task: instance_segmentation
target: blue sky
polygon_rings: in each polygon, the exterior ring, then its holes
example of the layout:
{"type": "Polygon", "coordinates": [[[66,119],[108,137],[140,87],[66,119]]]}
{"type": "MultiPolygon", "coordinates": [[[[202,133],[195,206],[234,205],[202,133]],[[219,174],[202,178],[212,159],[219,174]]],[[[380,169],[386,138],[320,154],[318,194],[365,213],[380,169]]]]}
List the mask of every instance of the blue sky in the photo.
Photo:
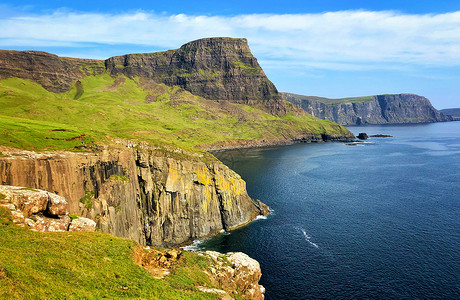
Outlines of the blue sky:
{"type": "Polygon", "coordinates": [[[428,97],[436,108],[460,107],[460,1],[327,1],[168,1],[66,1],[62,0],[40,1],[0,1],[0,49],[30,50],[42,50],[65,56],[103,59],[115,55],[139,52],[150,52],[176,48],[193,39],[214,36],[246,37],[253,52],[269,77],[281,91],[329,97],[342,97],[389,93],[415,93],[428,97]]]}

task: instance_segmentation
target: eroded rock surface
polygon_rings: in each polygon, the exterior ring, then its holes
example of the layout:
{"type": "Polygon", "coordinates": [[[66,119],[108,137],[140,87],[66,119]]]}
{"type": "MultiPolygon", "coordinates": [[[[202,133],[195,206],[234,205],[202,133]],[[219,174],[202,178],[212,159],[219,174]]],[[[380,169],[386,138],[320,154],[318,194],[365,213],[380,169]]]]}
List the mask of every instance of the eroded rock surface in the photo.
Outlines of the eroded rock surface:
{"type": "Polygon", "coordinates": [[[231,295],[234,294],[251,299],[264,299],[265,288],[258,283],[262,275],[259,263],[245,254],[240,252],[223,254],[212,251],[207,251],[203,254],[213,259],[214,263],[209,269],[210,282],[220,289],[224,290],[231,295]]]}
{"type": "MultiPolygon", "coordinates": [[[[22,186],[49,191],[63,197],[68,201],[68,213],[95,220],[99,229],[118,236],[132,239],[143,245],[170,246],[216,234],[222,229],[231,230],[244,225],[256,218],[260,214],[268,213],[267,206],[250,198],[246,191],[246,184],[239,175],[220,163],[204,164],[199,158],[184,160],[170,157],[154,149],[122,145],[116,149],[112,148],[95,153],[53,152],[40,153],[2,149],[4,156],[0,158],[0,184],[22,186]]],[[[47,213],[52,214],[59,210],[59,205],[55,203],[52,196],[47,213]]],[[[47,207],[44,202],[38,202],[41,208],[47,207]]]]}
{"type": "Polygon", "coordinates": [[[284,99],[294,104],[298,105],[307,112],[318,118],[332,121],[342,125],[389,124],[416,123],[423,123],[449,121],[453,120],[451,116],[445,115],[433,107],[428,99],[422,96],[411,94],[377,95],[371,97],[373,101],[368,101],[356,103],[342,103],[334,105],[328,105],[320,100],[314,100],[318,97],[311,97],[286,93],[281,93],[284,99]]]}
{"type": "Polygon", "coordinates": [[[19,226],[30,228],[32,230],[46,232],[73,231],[95,231],[96,223],[89,219],[81,217],[81,218],[75,216],[72,221],[67,212],[67,201],[61,196],[43,190],[14,186],[10,186],[0,185],[0,206],[4,206],[10,210],[13,218],[13,222],[19,226]]]}

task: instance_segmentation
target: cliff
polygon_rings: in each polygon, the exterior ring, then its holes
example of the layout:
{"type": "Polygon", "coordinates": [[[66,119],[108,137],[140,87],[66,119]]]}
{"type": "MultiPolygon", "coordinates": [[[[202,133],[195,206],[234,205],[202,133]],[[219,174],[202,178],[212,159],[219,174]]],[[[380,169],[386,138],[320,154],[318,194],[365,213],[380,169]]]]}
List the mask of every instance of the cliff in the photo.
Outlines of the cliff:
{"type": "Polygon", "coordinates": [[[67,201],[69,213],[96,220],[98,229],[122,237],[133,239],[143,245],[170,246],[209,236],[222,230],[230,230],[246,224],[260,214],[267,213],[266,205],[253,200],[247,195],[245,183],[236,173],[220,163],[212,163],[208,165],[198,160],[181,160],[169,157],[154,150],[138,148],[106,149],[99,153],[50,152],[40,153],[25,151],[2,151],[4,156],[0,157],[0,183],[4,185],[24,186],[49,191],[64,197],[67,201]]]}
{"type": "Polygon", "coordinates": [[[0,80],[13,77],[29,79],[41,84],[48,91],[61,93],[67,91],[82,78],[92,75],[108,74],[115,76],[122,74],[130,78],[142,78],[144,85],[149,86],[152,82],[165,84],[169,86],[178,86],[194,94],[210,100],[227,100],[259,107],[264,109],[273,114],[283,115],[287,112],[287,108],[273,83],[268,79],[250,50],[246,39],[234,38],[206,38],[187,43],[178,49],[153,53],[131,54],[109,58],[105,61],[59,57],[49,53],[37,51],[0,51],[0,80]]]}
{"type": "Polygon", "coordinates": [[[16,51],[0,50],[0,80],[13,77],[33,80],[38,83],[51,92],[60,93],[70,90],[73,84],[83,77],[105,73],[105,67],[103,61],[86,59],[63,58],[56,55],[40,51],[16,51]]]}
{"type": "Polygon", "coordinates": [[[309,113],[319,118],[332,121],[342,125],[386,124],[420,123],[452,121],[451,117],[443,114],[434,108],[428,99],[424,97],[412,94],[381,95],[365,97],[334,99],[304,96],[288,93],[282,93],[283,98],[288,101],[299,106],[309,113]]]}
{"type": "Polygon", "coordinates": [[[452,116],[453,120],[460,120],[460,108],[452,108],[448,109],[443,109],[439,111],[445,115],[452,116]]]}
{"type": "Polygon", "coordinates": [[[137,76],[151,79],[157,82],[165,83],[170,86],[177,85],[194,94],[212,100],[228,100],[240,103],[255,105],[259,104],[269,108],[272,113],[281,114],[286,113],[286,107],[273,83],[268,79],[250,50],[246,39],[232,38],[206,38],[187,43],[178,49],[164,52],[137,54],[131,54],[109,58],[105,62],[107,70],[111,75],[124,74],[131,78],[137,76]]]}
{"type": "Polygon", "coordinates": [[[6,147],[0,150],[0,184],[42,189],[63,196],[69,203],[69,213],[96,220],[98,230],[133,239],[144,245],[175,245],[245,225],[267,209],[264,205],[251,199],[247,194],[244,180],[203,150],[211,150],[301,142],[339,141],[353,139],[352,133],[342,126],[312,117],[296,106],[281,99],[275,87],[267,78],[250,51],[246,39],[213,38],[194,41],[184,45],[180,49],[157,53],[135,54],[111,58],[105,61],[64,58],[48,53],[32,51],[0,51],[0,102],[2,106],[0,122],[0,145],[6,147]]]}

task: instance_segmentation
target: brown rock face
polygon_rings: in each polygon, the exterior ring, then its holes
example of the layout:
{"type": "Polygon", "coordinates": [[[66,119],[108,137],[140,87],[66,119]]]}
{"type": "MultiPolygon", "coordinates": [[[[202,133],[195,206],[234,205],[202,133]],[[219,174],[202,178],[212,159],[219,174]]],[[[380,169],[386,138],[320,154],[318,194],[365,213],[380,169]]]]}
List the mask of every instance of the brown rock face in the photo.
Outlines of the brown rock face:
{"type": "Polygon", "coordinates": [[[229,100],[250,105],[263,107],[277,114],[282,114],[286,113],[286,107],[273,83],[268,79],[256,59],[251,53],[246,39],[224,38],[206,38],[187,43],[177,50],[155,53],[133,54],[109,58],[106,62],[107,71],[113,74],[124,74],[130,77],[137,76],[147,78],[170,85],[178,85],[196,95],[213,100],[229,100]]]}
{"type": "Polygon", "coordinates": [[[319,118],[332,121],[342,125],[384,124],[422,123],[452,121],[452,117],[444,114],[435,109],[427,98],[413,94],[405,94],[383,95],[372,96],[372,101],[357,103],[343,103],[335,105],[328,105],[318,100],[314,100],[315,97],[311,97],[286,93],[282,93],[283,97],[288,101],[299,106],[312,115],[319,118]]]}
{"type": "Polygon", "coordinates": [[[38,51],[0,51],[0,79],[15,77],[33,80],[39,83],[46,89],[52,92],[63,92],[68,91],[77,80],[85,76],[99,74],[105,72],[104,64],[100,61],[94,60],[63,58],[57,56],[49,53],[38,51]]]}
{"type": "Polygon", "coordinates": [[[262,108],[274,114],[282,115],[287,112],[287,107],[273,84],[266,76],[256,59],[251,53],[246,39],[226,38],[205,38],[188,43],[176,50],[154,53],[132,54],[114,57],[104,60],[96,60],[65,58],[44,52],[36,51],[8,51],[0,50],[0,79],[15,77],[33,80],[39,83],[46,89],[53,92],[66,92],[75,84],[77,88],[77,99],[82,92],[78,92],[79,80],[85,76],[101,74],[107,72],[112,75],[123,74],[129,77],[140,77],[146,85],[150,80],[172,86],[179,86],[192,93],[211,100],[228,100],[262,108]]]}
{"type": "MultiPolygon", "coordinates": [[[[174,245],[214,234],[223,229],[230,230],[246,224],[265,211],[267,206],[253,200],[247,195],[245,183],[237,174],[222,164],[207,165],[199,161],[184,161],[166,157],[154,150],[121,148],[94,154],[63,152],[41,154],[23,151],[10,156],[0,158],[0,183],[45,189],[65,197],[69,204],[69,212],[96,220],[98,228],[105,232],[132,239],[144,245],[174,245]]],[[[5,155],[9,152],[1,150],[5,155]]]]}

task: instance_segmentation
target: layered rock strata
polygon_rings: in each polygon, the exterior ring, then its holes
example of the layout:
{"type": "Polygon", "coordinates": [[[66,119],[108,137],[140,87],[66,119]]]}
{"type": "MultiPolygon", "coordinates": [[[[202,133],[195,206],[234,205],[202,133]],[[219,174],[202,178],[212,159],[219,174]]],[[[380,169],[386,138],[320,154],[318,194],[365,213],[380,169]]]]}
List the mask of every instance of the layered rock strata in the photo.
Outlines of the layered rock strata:
{"type": "Polygon", "coordinates": [[[344,103],[329,105],[325,103],[321,102],[320,98],[304,96],[287,93],[282,93],[283,97],[288,101],[299,106],[309,113],[318,118],[332,121],[342,125],[388,124],[420,123],[452,121],[452,117],[441,113],[433,107],[428,99],[424,97],[412,94],[380,95],[372,96],[370,101],[354,103],[344,103]]]}
{"type": "Polygon", "coordinates": [[[245,182],[234,172],[220,163],[205,164],[199,160],[182,160],[166,156],[157,150],[137,148],[129,148],[107,149],[97,153],[52,152],[40,153],[25,151],[1,151],[6,156],[0,157],[0,183],[6,185],[14,185],[47,190],[67,199],[69,213],[96,220],[98,229],[118,236],[133,239],[143,245],[170,246],[209,236],[223,230],[231,230],[249,223],[258,215],[268,213],[267,207],[259,201],[255,201],[247,195],[245,182]]]}
{"type": "Polygon", "coordinates": [[[33,80],[39,83],[46,89],[53,92],[61,92],[68,91],[75,83],[78,89],[79,79],[86,76],[107,73],[112,75],[123,74],[131,78],[137,77],[142,79],[142,84],[148,85],[150,80],[157,83],[163,83],[170,86],[178,86],[196,95],[212,100],[220,101],[224,100],[242,103],[262,108],[274,114],[281,115],[287,113],[287,107],[274,85],[267,77],[250,50],[246,39],[240,38],[206,38],[187,43],[178,49],[163,52],[134,54],[112,57],[106,60],[96,60],[78,59],[59,57],[49,53],[37,51],[10,51],[0,50],[0,79],[15,77],[33,80]]]}

